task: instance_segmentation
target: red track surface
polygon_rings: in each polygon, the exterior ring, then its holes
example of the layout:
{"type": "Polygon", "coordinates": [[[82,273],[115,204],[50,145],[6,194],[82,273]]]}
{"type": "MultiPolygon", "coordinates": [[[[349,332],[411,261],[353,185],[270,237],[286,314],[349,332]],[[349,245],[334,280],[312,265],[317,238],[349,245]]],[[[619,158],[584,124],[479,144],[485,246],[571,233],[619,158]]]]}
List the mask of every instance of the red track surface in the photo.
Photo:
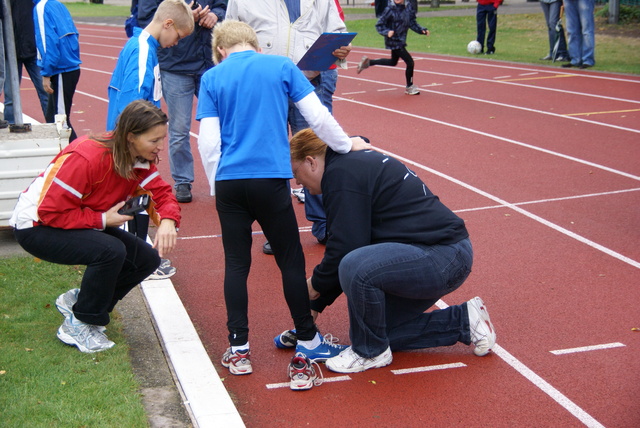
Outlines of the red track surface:
{"type": "MultiPolygon", "coordinates": [[[[183,205],[183,225],[178,249],[171,255],[178,272],[172,280],[247,426],[577,426],[640,427],[640,333],[631,330],[640,327],[640,77],[515,64],[474,58],[416,55],[415,83],[423,88],[420,97],[403,95],[404,70],[402,63],[396,68],[374,67],[357,76],[354,68],[341,72],[333,112],[348,133],[368,136],[374,145],[407,161],[443,201],[467,221],[475,251],[474,271],[463,287],[445,299],[446,304],[459,304],[479,294],[486,302],[498,333],[498,346],[492,355],[479,359],[464,345],[413,352],[396,352],[392,366],[349,376],[350,380],[329,382],[341,377],[324,369],[325,384],[310,391],[294,393],[286,387],[268,389],[267,385],[287,382],[286,368],[293,352],[274,349],[272,337],[291,326],[275,261],[260,251],[264,239],[256,225],[253,268],[249,279],[251,344],[255,374],[235,378],[217,363],[227,346],[226,317],[222,289],[224,267],[219,223],[198,158],[193,203],[183,205]],[[616,343],[612,348],[556,355],[549,351],[616,343]],[[457,367],[395,375],[393,370],[438,366],[457,363],[457,367]]],[[[105,129],[107,82],[125,38],[123,29],[81,25],[82,72],[71,119],[78,134],[105,129]]],[[[343,297],[319,318],[319,327],[348,343],[348,319],[343,297]]],[[[321,260],[323,249],[308,232],[302,204],[296,204],[308,273],[321,260]]],[[[29,81],[22,83],[24,113],[42,121],[29,81]]],[[[386,56],[387,52],[355,48],[350,57],[353,64],[365,53],[371,57],[386,56]]],[[[197,157],[198,123],[194,121],[192,147],[197,157]]],[[[165,178],[170,179],[168,160],[160,164],[165,178]]]]}

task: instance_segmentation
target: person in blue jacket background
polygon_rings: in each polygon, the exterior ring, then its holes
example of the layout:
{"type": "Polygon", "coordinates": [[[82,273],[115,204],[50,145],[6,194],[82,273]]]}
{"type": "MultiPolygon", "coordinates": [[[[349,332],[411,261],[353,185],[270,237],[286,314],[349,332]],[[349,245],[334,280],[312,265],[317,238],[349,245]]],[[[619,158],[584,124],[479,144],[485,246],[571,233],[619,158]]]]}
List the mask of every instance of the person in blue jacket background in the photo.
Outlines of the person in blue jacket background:
{"type": "Polygon", "coordinates": [[[80,77],[80,58],[78,32],[67,8],[57,0],[34,0],[35,6],[33,12],[38,60],[45,90],[49,95],[45,117],[46,123],[54,123],[56,114],[66,114],[68,128],[71,129],[70,141],[74,140],[77,136],[71,124],[70,119],[71,108],[76,87],[80,77]]]}
{"type": "Polygon", "coordinates": [[[159,7],[150,23],[143,29],[136,27],[133,35],[125,45],[120,54],[108,88],[109,94],[109,102],[106,131],[114,129],[118,116],[131,101],[142,99],[149,101],[160,107],[160,100],[162,96],[162,91],[157,51],[159,47],[166,48],[176,45],[180,39],[187,37],[193,31],[194,23],[191,10],[182,0],[165,0],[163,6],[159,7]]]}
{"type": "MultiPolygon", "coordinates": [[[[169,154],[170,168],[178,202],[187,203],[192,201],[191,187],[194,180],[194,162],[191,150],[190,139],[194,95],[198,96],[202,74],[214,65],[211,44],[211,30],[216,23],[224,19],[226,10],[226,0],[200,0],[190,4],[194,12],[195,25],[193,33],[183,39],[175,46],[158,52],[163,95],[168,109],[169,121],[169,154]]],[[[163,0],[138,0],[138,26],[145,26],[163,0]]]]}

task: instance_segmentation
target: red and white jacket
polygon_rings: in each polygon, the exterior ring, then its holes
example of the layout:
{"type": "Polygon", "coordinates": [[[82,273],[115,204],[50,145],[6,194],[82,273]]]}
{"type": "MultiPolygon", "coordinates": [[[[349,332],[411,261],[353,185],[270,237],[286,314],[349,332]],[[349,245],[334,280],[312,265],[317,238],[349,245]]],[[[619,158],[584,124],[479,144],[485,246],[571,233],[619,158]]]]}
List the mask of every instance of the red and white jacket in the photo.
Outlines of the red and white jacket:
{"type": "Polygon", "coordinates": [[[42,174],[38,176],[20,196],[10,221],[11,225],[19,230],[41,225],[65,229],[106,229],[106,212],[115,205],[141,192],[140,188],[151,196],[160,219],[173,219],[178,227],[181,219],[180,208],[169,184],[161,178],[155,165],[147,162],[136,164],[134,171],[137,179],[128,180],[115,173],[112,155],[107,147],[85,135],[75,140],[57,155],[42,174]]]}

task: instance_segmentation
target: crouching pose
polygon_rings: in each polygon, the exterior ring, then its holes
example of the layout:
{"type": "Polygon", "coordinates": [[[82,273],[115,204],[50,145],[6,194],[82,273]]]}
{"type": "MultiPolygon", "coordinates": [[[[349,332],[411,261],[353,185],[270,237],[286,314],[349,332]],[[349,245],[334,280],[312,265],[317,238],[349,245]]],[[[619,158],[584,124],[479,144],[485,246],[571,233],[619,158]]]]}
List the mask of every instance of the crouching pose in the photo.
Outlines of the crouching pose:
{"type": "Polygon", "coordinates": [[[69,265],[87,265],[79,288],[74,288],[58,297],[55,304],[65,318],[57,334],[60,340],[88,353],[106,350],[114,346],[104,332],[116,303],[160,265],[160,257],[165,257],[175,247],[180,217],[180,209],[170,185],[161,179],[155,165],[167,134],[167,116],[158,108],[146,101],[139,100],[131,103],[123,111],[113,132],[99,137],[80,137],[71,143],[55,157],[48,167],[20,196],[10,221],[17,241],[29,253],[48,262],[69,265]],[[150,193],[154,206],[151,216],[159,223],[153,246],[119,227],[134,217],[117,213],[128,199],[138,192],[150,193]]]}
{"type": "MultiPolygon", "coordinates": [[[[325,362],[331,371],[350,373],[388,365],[392,362],[392,351],[453,345],[457,343],[474,344],[476,356],[486,355],[495,344],[496,335],[483,302],[478,296],[463,304],[427,312],[439,299],[460,287],[471,272],[473,252],[464,221],[447,208],[412,171],[396,159],[376,151],[370,150],[340,154],[327,147],[310,129],[295,134],[290,143],[292,168],[297,182],[317,194],[322,194],[327,217],[328,239],[323,260],[314,270],[308,284],[312,310],[320,312],[344,291],[348,302],[351,346],[325,362]]],[[[291,331],[282,334],[290,337],[291,331]]]]}

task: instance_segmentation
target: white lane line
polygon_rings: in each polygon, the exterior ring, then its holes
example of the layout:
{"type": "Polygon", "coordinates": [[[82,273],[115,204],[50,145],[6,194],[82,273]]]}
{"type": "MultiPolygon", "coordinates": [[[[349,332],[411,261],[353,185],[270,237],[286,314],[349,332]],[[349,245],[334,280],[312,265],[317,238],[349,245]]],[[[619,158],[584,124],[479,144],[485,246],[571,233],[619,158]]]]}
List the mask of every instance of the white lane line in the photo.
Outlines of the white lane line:
{"type": "Polygon", "coordinates": [[[346,92],[341,95],[347,95],[362,94],[367,93],[367,91],[356,91],[352,92],[346,92]]]}
{"type": "Polygon", "coordinates": [[[462,81],[455,81],[451,83],[453,84],[458,84],[471,83],[474,81],[472,80],[466,80],[462,81]]]}
{"type": "MultiPolygon", "coordinates": [[[[460,60],[451,59],[455,57],[445,56],[438,57],[435,55],[426,57],[418,55],[425,54],[412,52],[415,60],[426,60],[436,62],[440,62],[456,64],[461,64],[469,66],[492,68],[503,70],[526,71],[541,73],[558,74],[559,68],[540,66],[540,68],[530,68],[523,64],[518,66],[514,65],[509,66],[503,63],[490,61],[488,62],[476,62],[474,59],[460,60]]],[[[615,77],[608,75],[581,73],[570,73],[562,70],[562,74],[569,74],[587,79],[593,79],[640,84],[640,80],[638,79],[615,77]]],[[[361,50],[366,48],[355,49],[351,52],[371,54],[371,51],[385,55],[389,52],[382,49],[377,50],[371,47],[368,51],[361,50]]],[[[353,62],[354,66],[357,65],[357,62],[353,62]]]]}
{"type": "MultiPolygon", "coordinates": [[[[343,375],[345,376],[340,376],[325,378],[323,379],[323,383],[331,382],[346,381],[351,380],[351,378],[347,375],[343,375]]],[[[290,383],[288,382],[285,382],[281,383],[277,383],[267,384],[265,385],[267,389],[271,389],[286,388],[290,387],[290,383]]]]}
{"type": "MultiPolygon", "coordinates": [[[[518,206],[545,203],[562,201],[586,198],[592,197],[607,196],[618,194],[640,191],[640,188],[633,188],[629,189],[625,189],[621,190],[588,194],[546,199],[513,203],[513,205],[518,206]]],[[[455,210],[456,213],[468,212],[486,210],[490,209],[505,208],[501,205],[493,205],[489,206],[472,208],[455,210]]]]}
{"type": "Polygon", "coordinates": [[[538,72],[530,72],[528,73],[520,73],[519,76],[524,76],[537,75],[540,73],[538,72]]]}
{"type": "Polygon", "coordinates": [[[403,157],[386,150],[379,148],[375,149],[381,152],[388,154],[404,162],[415,166],[447,180],[498,203],[550,228],[591,247],[634,267],[640,269],[640,262],[634,260],[586,238],[519,207],[500,198],[464,182],[455,178],[403,157]]]}
{"type": "MultiPolygon", "coordinates": [[[[640,133],[640,129],[629,128],[611,124],[595,121],[576,116],[569,116],[565,114],[560,114],[526,107],[503,103],[456,94],[439,91],[426,91],[429,92],[440,95],[462,99],[475,102],[488,104],[502,107],[530,112],[549,116],[562,119],[569,119],[598,126],[602,126],[615,129],[636,133],[640,133]]],[[[341,78],[354,79],[382,85],[402,87],[401,85],[373,80],[347,76],[341,76],[341,78]]],[[[475,79],[478,81],[486,79],[475,79]]]]}
{"type": "Polygon", "coordinates": [[[456,363],[437,365],[427,366],[412,368],[393,370],[390,371],[396,375],[409,374],[423,372],[449,369],[456,368],[467,367],[465,363],[460,362],[456,363]]]}
{"type": "MultiPolygon", "coordinates": [[[[526,366],[502,347],[496,344],[492,351],[519,373],[559,404],[589,428],[605,428],[600,423],[558,390],[526,366]]],[[[437,300],[436,304],[440,309],[444,309],[449,306],[442,300],[437,300]]]]}
{"type": "Polygon", "coordinates": [[[575,353],[585,352],[597,350],[602,350],[621,347],[625,347],[627,345],[617,342],[613,343],[588,346],[558,350],[548,351],[555,355],[562,355],[566,354],[575,353]]]}
{"type": "Polygon", "coordinates": [[[513,77],[510,75],[507,75],[503,76],[499,76],[492,78],[495,80],[503,79],[507,79],[513,77]]]}
{"type": "MultiPolygon", "coordinates": [[[[454,124],[402,111],[351,99],[340,97],[334,97],[334,99],[339,99],[343,101],[402,115],[434,123],[494,139],[540,152],[579,163],[639,181],[640,177],[635,175],[611,168],[575,157],[539,147],[504,137],[499,136],[459,125],[454,124]]],[[[640,130],[633,130],[633,132],[640,133],[640,130]]],[[[430,92],[438,93],[434,91],[426,91],[430,92]]]]}
{"type": "Polygon", "coordinates": [[[387,88],[379,89],[376,91],[380,92],[389,91],[393,91],[398,89],[400,88],[387,88]]]}

